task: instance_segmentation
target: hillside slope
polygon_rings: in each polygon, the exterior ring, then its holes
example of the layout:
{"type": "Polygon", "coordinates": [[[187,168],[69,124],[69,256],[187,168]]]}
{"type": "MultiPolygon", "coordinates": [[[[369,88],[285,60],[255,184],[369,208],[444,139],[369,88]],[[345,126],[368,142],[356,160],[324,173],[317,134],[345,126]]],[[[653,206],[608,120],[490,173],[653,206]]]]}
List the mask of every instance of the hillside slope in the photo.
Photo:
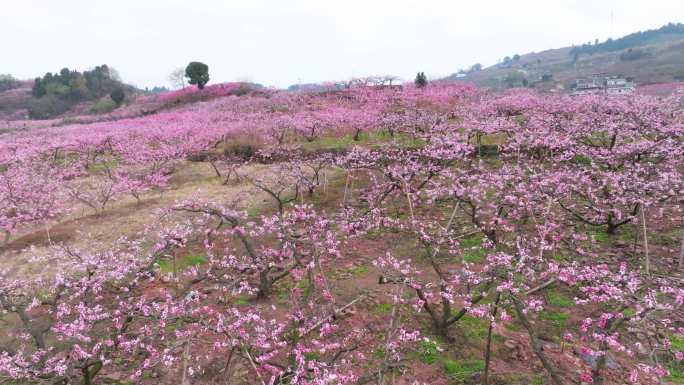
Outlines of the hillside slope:
{"type": "Polygon", "coordinates": [[[7,120],[5,121],[27,119],[28,113],[29,103],[31,99],[31,82],[23,82],[19,87],[3,91],[0,91],[0,120],[7,120]]]}
{"type": "Polygon", "coordinates": [[[469,71],[465,77],[454,74],[447,78],[470,81],[480,86],[501,89],[528,85],[540,89],[567,89],[573,86],[575,79],[598,73],[620,74],[624,76],[634,78],[638,85],[665,83],[682,80],[684,76],[684,24],[671,24],[659,29],[635,33],[616,40],[609,40],[598,45],[586,44],[580,46],[566,47],[538,52],[533,52],[511,58],[493,66],[485,68],[480,71],[469,71]]]}

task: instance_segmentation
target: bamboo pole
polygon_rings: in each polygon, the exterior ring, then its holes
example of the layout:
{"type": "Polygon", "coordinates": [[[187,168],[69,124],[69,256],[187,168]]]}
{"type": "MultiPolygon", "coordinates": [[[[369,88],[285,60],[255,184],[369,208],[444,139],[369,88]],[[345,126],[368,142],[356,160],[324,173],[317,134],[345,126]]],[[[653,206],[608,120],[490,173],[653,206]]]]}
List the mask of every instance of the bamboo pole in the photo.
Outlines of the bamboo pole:
{"type": "Polygon", "coordinates": [[[647,233],[647,229],[645,213],[645,209],[643,205],[640,211],[641,215],[642,228],[643,236],[644,251],[645,259],[645,270],[647,275],[650,275],[651,265],[648,242],[647,233]]]}

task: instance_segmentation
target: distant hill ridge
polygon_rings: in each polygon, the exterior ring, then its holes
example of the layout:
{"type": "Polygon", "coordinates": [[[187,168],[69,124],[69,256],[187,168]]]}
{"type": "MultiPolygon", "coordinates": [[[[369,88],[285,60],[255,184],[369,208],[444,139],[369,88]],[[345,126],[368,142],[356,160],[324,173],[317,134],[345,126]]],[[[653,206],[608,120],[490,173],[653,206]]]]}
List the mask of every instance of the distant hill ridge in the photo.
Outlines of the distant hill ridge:
{"type": "Polygon", "coordinates": [[[608,39],[602,42],[587,43],[521,55],[506,56],[500,63],[483,69],[477,64],[469,70],[462,70],[445,78],[470,81],[480,86],[499,89],[518,87],[531,87],[548,90],[571,89],[576,79],[598,73],[621,75],[632,78],[640,85],[675,82],[684,80],[684,23],[670,23],[660,28],[632,33],[617,39],[608,39]]]}

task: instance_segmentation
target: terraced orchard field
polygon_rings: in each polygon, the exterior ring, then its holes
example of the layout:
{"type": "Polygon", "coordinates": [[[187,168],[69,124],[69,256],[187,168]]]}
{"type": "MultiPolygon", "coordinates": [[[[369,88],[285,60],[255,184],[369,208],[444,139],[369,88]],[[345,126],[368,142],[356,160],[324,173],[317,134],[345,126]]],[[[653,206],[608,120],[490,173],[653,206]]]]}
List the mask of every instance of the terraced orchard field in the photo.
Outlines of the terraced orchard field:
{"type": "Polygon", "coordinates": [[[683,187],[684,175],[684,113],[679,98],[539,95],[522,89],[493,94],[464,84],[436,82],[424,87],[362,87],[314,92],[251,91],[205,94],[193,88],[160,97],[161,107],[99,121],[9,129],[0,136],[0,227],[6,235],[0,252],[0,384],[260,384],[645,384],[684,383],[684,243],[683,187]]]}

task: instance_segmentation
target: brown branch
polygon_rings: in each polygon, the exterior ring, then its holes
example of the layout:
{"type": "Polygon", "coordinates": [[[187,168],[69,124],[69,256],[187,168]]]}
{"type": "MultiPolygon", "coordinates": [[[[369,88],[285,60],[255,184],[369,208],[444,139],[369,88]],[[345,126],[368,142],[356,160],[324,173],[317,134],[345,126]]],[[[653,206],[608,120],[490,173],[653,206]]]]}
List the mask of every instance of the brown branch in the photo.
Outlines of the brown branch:
{"type": "Polygon", "coordinates": [[[333,313],[323,318],[317,322],[304,332],[301,336],[302,338],[308,334],[319,327],[324,323],[340,314],[340,313],[366,297],[365,295],[361,295],[347,304],[339,308],[334,310],[333,313]]]}
{"type": "Polygon", "coordinates": [[[528,296],[535,293],[536,292],[542,290],[551,285],[555,283],[558,280],[555,278],[553,278],[531,289],[524,293],[528,296]]]}
{"type": "Polygon", "coordinates": [[[545,356],[542,347],[537,338],[533,328],[526,316],[523,309],[523,305],[521,301],[511,293],[511,297],[513,301],[516,312],[525,329],[527,330],[531,346],[533,350],[550,376],[553,382],[557,385],[563,385],[562,381],[549,362],[545,356]]]}

